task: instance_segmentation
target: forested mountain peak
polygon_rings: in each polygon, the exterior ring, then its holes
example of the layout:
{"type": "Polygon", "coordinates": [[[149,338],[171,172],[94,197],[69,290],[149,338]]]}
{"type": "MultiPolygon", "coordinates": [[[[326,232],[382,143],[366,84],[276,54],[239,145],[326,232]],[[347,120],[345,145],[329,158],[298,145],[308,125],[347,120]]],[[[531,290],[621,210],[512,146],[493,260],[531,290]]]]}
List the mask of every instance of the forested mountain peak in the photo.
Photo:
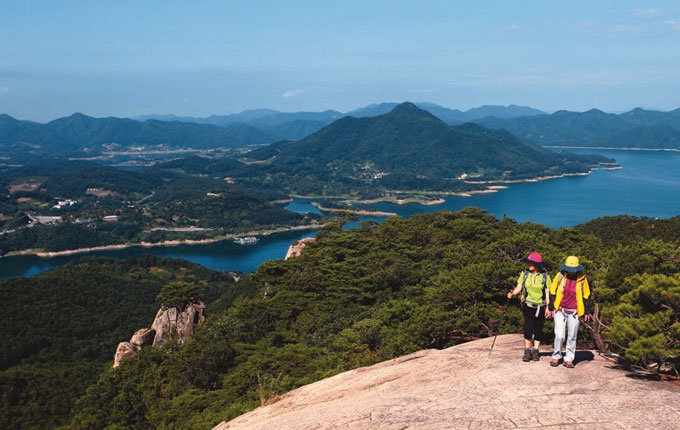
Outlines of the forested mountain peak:
{"type": "Polygon", "coordinates": [[[435,116],[407,101],[398,105],[388,114],[372,117],[345,117],[298,141],[272,145],[250,152],[247,157],[256,160],[269,160],[271,169],[277,172],[299,171],[302,165],[317,172],[364,180],[378,180],[393,189],[422,189],[424,180],[456,179],[463,174],[495,176],[508,175],[516,178],[557,174],[567,171],[588,171],[588,160],[582,157],[578,160],[569,154],[558,154],[518,140],[509,133],[470,123],[451,127],[435,116]]]}
{"type": "Polygon", "coordinates": [[[430,113],[424,110],[419,108],[414,104],[410,102],[403,102],[405,103],[398,104],[390,113],[391,118],[397,119],[414,118],[420,119],[427,118],[436,119],[437,121],[441,121],[430,113]]]}

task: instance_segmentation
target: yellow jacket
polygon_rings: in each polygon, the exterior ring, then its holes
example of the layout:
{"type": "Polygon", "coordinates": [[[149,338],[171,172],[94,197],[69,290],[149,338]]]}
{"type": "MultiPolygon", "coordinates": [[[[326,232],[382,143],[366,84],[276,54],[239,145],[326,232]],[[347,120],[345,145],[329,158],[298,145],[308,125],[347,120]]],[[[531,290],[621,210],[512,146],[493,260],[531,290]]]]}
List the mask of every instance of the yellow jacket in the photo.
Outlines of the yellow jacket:
{"type": "MultiPolygon", "coordinates": [[[[586,311],[586,307],[590,307],[590,294],[591,296],[589,285],[585,275],[581,275],[577,280],[576,288],[577,310],[578,316],[583,316],[586,311]]],[[[563,291],[566,280],[566,277],[563,272],[559,272],[554,278],[550,288],[550,310],[559,310],[560,303],[563,297],[563,291]]]]}

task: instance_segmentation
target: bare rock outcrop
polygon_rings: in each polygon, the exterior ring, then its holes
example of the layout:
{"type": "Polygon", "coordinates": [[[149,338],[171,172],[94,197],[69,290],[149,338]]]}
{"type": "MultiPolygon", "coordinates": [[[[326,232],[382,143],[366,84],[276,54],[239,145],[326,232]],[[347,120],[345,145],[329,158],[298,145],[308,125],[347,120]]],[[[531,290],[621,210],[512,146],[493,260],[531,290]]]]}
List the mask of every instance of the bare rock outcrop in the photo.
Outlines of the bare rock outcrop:
{"type": "Polygon", "coordinates": [[[160,347],[175,334],[180,345],[189,337],[193,334],[194,326],[202,324],[205,320],[203,313],[205,306],[202,302],[189,304],[183,311],[173,307],[159,310],[151,327],[155,334],[152,345],[155,347],[160,347]]]}
{"type": "Polygon", "coordinates": [[[133,356],[143,345],[150,345],[153,341],[155,333],[152,329],[144,328],[134,333],[129,342],[121,342],[118,346],[114,358],[114,362],[113,366],[114,368],[118,367],[123,359],[133,356]]]}
{"type": "Polygon", "coordinates": [[[313,237],[307,237],[300,240],[293,244],[291,244],[286,254],[285,259],[295,256],[299,256],[303,248],[309,243],[315,242],[316,239],[313,237]]]}
{"type": "Polygon", "coordinates": [[[142,346],[152,344],[155,334],[154,330],[147,328],[143,328],[134,333],[129,342],[129,343],[138,348],[142,346]]]}
{"type": "Polygon", "coordinates": [[[156,347],[160,347],[169,339],[174,337],[182,345],[193,333],[195,326],[202,324],[205,320],[203,313],[205,306],[201,301],[197,303],[191,303],[182,311],[174,307],[170,308],[162,308],[158,311],[151,328],[143,328],[135,332],[128,342],[121,342],[118,346],[115,354],[113,368],[118,367],[123,359],[133,356],[142,346],[149,345],[156,347]]]}
{"type": "Polygon", "coordinates": [[[575,369],[549,367],[549,347],[542,349],[541,361],[525,363],[520,360],[524,343],[521,335],[500,335],[490,356],[491,337],[442,350],[425,350],[372,366],[353,370],[301,387],[282,396],[280,400],[218,425],[215,430],[254,429],[408,429],[509,428],[628,429],[677,428],[680,414],[680,387],[663,382],[653,381],[620,368],[617,362],[592,351],[577,351],[575,369]]]}
{"type": "Polygon", "coordinates": [[[114,362],[113,366],[114,368],[118,367],[123,359],[133,356],[137,352],[137,348],[129,342],[121,342],[118,346],[114,358],[114,362]]]}

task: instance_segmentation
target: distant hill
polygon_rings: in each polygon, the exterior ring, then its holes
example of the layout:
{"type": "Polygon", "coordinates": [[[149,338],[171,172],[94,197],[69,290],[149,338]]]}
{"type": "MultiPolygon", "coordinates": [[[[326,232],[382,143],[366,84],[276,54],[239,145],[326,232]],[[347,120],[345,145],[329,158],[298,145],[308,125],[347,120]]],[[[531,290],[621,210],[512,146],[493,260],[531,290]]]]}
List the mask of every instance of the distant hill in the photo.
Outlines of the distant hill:
{"type": "MultiPolygon", "coordinates": [[[[254,127],[283,139],[296,140],[307,136],[336,120],[344,116],[363,117],[372,117],[386,114],[392,111],[399,103],[382,103],[370,105],[344,113],[333,110],[329,110],[321,112],[298,112],[286,113],[269,109],[258,109],[246,110],[238,114],[222,115],[212,115],[208,117],[193,117],[169,115],[147,115],[133,118],[140,121],[151,120],[190,122],[223,126],[239,123],[254,127]]],[[[459,124],[490,116],[505,118],[522,115],[538,115],[546,113],[532,108],[514,105],[506,106],[495,106],[487,105],[471,109],[464,112],[457,109],[451,109],[432,103],[420,102],[415,105],[431,113],[445,122],[451,124],[459,124]]]]}
{"type": "Polygon", "coordinates": [[[544,115],[547,113],[530,107],[511,104],[508,106],[488,105],[484,105],[480,107],[470,109],[465,112],[466,116],[466,121],[472,121],[476,119],[492,116],[500,118],[508,118],[520,116],[527,116],[544,115]]]}
{"type": "Polygon", "coordinates": [[[271,143],[279,139],[256,128],[240,124],[233,124],[226,127],[218,127],[213,125],[182,122],[168,122],[153,120],[141,122],[129,119],[111,117],[107,118],[95,118],[77,113],[68,117],[60,118],[45,124],[17,120],[7,115],[0,115],[0,151],[7,155],[19,154],[46,155],[98,154],[105,150],[129,150],[135,148],[175,149],[180,148],[234,148],[271,143]]]}
{"type": "Polygon", "coordinates": [[[356,118],[363,117],[370,117],[382,115],[386,114],[392,111],[399,103],[393,102],[384,102],[386,103],[372,104],[347,112],[346,116],[351,116],[356,118]]]}
{"type": "Polygon", "coordinates": [[[562,110],[549,115],[525,116],[506,118],[488,117],[474,121],[486,127],[497,129],[504,129],[521,138],[526,139],[540,145],[559,146],[604,146],[606,142],[616,139],[626,143],[612,146],[650,148],[662,148],[667,147],[680,148],[680,145],[670,146],[669,142],[676,142],[672,139],[668,140],[670,130],[657,128],[659,126],[665,126],[680,132],[680,109],[668,112],[653,111],[638,108],[619,115],[607,113],[597,109],[592,109],[585,112],[575,112],[562,110]],[[641,127],[654,127],[648,130],[641,129],[641,127]]]}
{"type": "Polygon", "coordinates": [[[155,114],[145,115],[132,118],[138,121],[154,120],[165,121],[173,121],[190,122],[206,124],[221,125],[226,125],[236,123],[243,123],[261,118],[270,115],[282,113],[278,111],[270,109],[249,109],[236,114],[222,115],[212,115],[207,117],[178,116],[171,114],[161,115],[155,114]]]}
{"type": "Polygon", "coordinates": [[[313,120],[298,119],[274,125],[264,126],[261,127],[263,131],[276,136],[282,139],[289,140],[299,140],[323,128],[327,123],[323,121],[313,120]]]}
{"type": "Polygon", "coordinates": [[[162,121],[169,121],[188,122],[200,124],[209,124],[221,127],[245,126],[259,130],[268,135],[274,136],[279,139],[297,140],[310,134],[345,115],[340,112],[332,110],[320,112],[300,112],[286,113],[270,109],[251,109],[237,114],[221,115],[212,115],[208,117],[183,117],[172,115],[147,115],[133,118],[139,121],[155,120],[162,121]]]}
{"type": "Polygon", "coordinates": [[[298,120],[310,120],[328,123],[332,122],[344,116],[342,113],[334,110],[328,110],[321,112],[306,112],[284,113],[279,113],[268,115],[253,121],[250,121],[249,124],[267,126],[277,125],[288,122],[298,120]]]}
{"type": "MultiPolygon", "coordinates": [[[[424,102],[416,102],[415,105],[421,109],[427,111],[448,124],[459,124],[472,121],[489,116],[495,116],[501,118],[507,118],[524,115],[528,116],[533,115],[542,115],[546,113],[529,107],[513,105],[507,106],[500,106],[486,105],[464,111],[444,107],[436,104],[424,102]]],[[[348,112],[347,115],[357,117],[368,117],[382,115],[390,113],[399,103],[381,103],[371,105],[348,112]]]]}
{"type": "Polygon", "coordinates": [[[668,125],[655,125],[653,126],[639,127],[622,132],[596,137],[585,142],[583,146],[615,148],[642,148],[673,149],[680,149],[680,131],[668,125]]]}
{"type": "Polygon", "coordinates": [[[328,178],[339,177],[381,185],[391,189],[445,188],[454,184],[457,178],[464,174],[485,179],[517,179],[589,171],[592,165],[602,161],[613,161],[602,157],[588,157],[567,153],[550,151],[519,140],[506,131],[492,130],[470,123],[452,127],[411,103],[402,103],[385,115],[361,118],[345,117],[309,136],[296,142],[281,142],[249,152],[246,156],[252,160],[266,161],[269,173],[285,173],[299,175],[315,175],[328,178]]]}

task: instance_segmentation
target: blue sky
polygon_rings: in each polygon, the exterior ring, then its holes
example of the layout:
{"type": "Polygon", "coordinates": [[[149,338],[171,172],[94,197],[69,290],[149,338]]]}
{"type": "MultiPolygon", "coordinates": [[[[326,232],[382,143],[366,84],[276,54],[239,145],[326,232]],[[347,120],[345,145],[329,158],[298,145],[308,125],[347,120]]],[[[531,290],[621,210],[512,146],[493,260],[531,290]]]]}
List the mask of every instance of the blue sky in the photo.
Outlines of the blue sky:
{"type": "Polygon", "coordinates": [[[95,116],[132,116],[155,113],[202,116],[231,113],[263,106],[286,111],[335,109],[343,111],[382,101],[426,101],[464,110],[484,104],[521,104],[553,112],[558,109],[583,110],[596,107],[609,111],[624,111],[637,106],[667,110],[680,107],[680,6],[677,2],[583,1],[559,2],[459,1],[195,1],[2,1],[0,20],[0,111],[22,119],[46,121],[78,111],[95,116]]]}

